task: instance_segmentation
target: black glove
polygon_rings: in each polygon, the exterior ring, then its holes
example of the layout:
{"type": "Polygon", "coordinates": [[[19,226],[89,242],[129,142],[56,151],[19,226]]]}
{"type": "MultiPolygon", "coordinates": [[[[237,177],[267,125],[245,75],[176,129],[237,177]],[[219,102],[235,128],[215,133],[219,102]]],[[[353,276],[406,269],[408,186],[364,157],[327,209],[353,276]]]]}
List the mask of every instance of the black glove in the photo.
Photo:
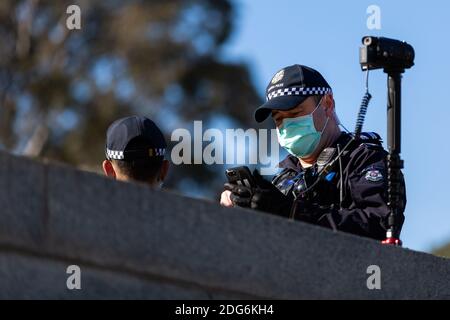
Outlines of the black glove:
{"type": "Polygon", "coordinates": [[[255,183],[258,185],[254,188],[250,188],[245,186],[226,183],[224,186],[225,190],[231,191],[231,195],[230,198],[234,205],[245,207],[287,217],[289,217],[290,211],[293,201],[293,196],[286,196],[277,189],[273,184],[262,177],[256,169],[253,173],[255,183]]]}

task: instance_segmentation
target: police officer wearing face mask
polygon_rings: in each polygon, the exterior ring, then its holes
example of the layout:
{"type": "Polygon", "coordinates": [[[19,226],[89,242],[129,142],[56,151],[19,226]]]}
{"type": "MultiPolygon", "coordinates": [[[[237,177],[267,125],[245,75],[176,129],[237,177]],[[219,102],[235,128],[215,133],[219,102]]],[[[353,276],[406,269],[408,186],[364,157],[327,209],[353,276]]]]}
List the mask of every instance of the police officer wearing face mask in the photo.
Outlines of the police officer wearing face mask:
{"type": "Polygon", "coordinates": [[[106,148],[105,152],[106,158],[102,165],[105,175],[114,179],[124,181],[131,181],[143,183],[159,189],[168,173],[169,161],[164,159],[166,144],[165,138],[160,130],[153,121],[145,117],[137,116],[131,116],[125,118],[119,119],[110,125],[107,131],[106,140],[106,148]]]}
{"type": "MultiPolygon", "coordinates": [[[[247,207],[341,231],[381,240],[385,238],[388,227],[389,208],[387,204],[387,175],[386,158],[387,152],[383,149],[380,136],[375,133],[362,133],[359,139],[354,139],[353,134],[341,131],[336,113],[331,87],[318,71],[301,65],[293,65],[285,68],[274,75],[266,90],[267,102],[256,110],[255,118],[259,123],[271,116],[275,123],[279,142],[290,154],[278,166],[283,170],[273,178],[272,183],[264,179],[255,171],[256,189],[227,183],[221,197],[221,204],[225,206],[238,206],[247,207]]],[[[403,213],[407,196],[403,196],[401,216],[396,217],[396,231],[400,232],[404,219],[403,213]]]]}

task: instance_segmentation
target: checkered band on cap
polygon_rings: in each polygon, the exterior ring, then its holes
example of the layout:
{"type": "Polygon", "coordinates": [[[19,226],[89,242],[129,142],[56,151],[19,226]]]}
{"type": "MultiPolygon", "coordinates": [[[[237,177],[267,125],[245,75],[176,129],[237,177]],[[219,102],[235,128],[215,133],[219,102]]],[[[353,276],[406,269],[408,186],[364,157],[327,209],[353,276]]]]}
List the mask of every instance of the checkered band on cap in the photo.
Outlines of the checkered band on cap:
{"type": "Polygon", "coordinates": [[[124,152],[122,151],[116,151],[107,149],[106,151],[108,159],[117,160],[123,160],[124,158],[124,152]]]}
{"type": "Polygon", "coordinates": [[[272,92],[267,95],[267,100],[270,100],[274,98],[282,96],[297,95],[303,96],[318,95],[323,95],[332,93],[332,92],[331,88],[327,87],[293,87],[287,87],[289,88],[279,89],[272,92]]]}
{"type": "Polygon", "coordinates": [[[149,155],[150,157],[155,156],[164,156],[165,154],[165,150],[167,149],[163,148],[157,148],[153,149],[149,149],[149,155]]]}
{"type": "MultiPolygon", "coordinates": [[[[108,149],[107,148],[106,152],[108,159],[115,160],[124,160],[125,158],[125,152],[121,151],[116,151],[108,149]]],[[[148,157],[155,157],[164,156],[165,154],[166,149],[164,148],[152,148],[148,150],[148,157]]],[[[132,158],[131,153],[133,153],[133,151],[128,151],[128,154],[127,158],[132,158]]],[[[141,154],[143,153],[139,151],[137,151],[141,154]]],[[[143,154],[145,155],[145,150],[143,154]]]]}

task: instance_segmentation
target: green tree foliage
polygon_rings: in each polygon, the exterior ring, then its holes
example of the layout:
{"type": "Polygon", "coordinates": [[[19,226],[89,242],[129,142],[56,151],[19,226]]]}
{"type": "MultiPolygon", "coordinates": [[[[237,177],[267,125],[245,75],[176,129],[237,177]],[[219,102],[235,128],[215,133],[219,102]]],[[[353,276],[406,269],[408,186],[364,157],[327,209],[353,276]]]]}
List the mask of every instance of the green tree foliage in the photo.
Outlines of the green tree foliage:
{"type": "Polygon", "coordinates": [[[450,243],[447,244],[441,247],[436,249],[432,252],[433,254],[438,256],[450,258],[450,243]]]}
{"type": "MultiPolygon", "coordinates": [[[[2,0],[0,4],[0,107],[0,148],[18,153],[50,158],[91,169],[98,169],[103,157],[105,132],[109,124],[119,117],[132,114],[145,115],[155,120],[168,135],[174,128],[187,126],[194,120],[209,121],[223,114],[239,127],[252,127],[252,109],[261,102],[251,82],[247,67],[242,64],[226,63],[220,60],[221,50],[233,31],[234,9],[228,0],[129,0],[49,1],[28,0],[24,1],[2,0]],[[67,6],[77,4],[81,9],[81,30],[68,30],[66,26],[67,6]]],[[[224,177],[217,167],[195,165],[174,167],[168,184],[174,188],[192,180],[210,190],[212,185],[217,186],[224,177]]]]}

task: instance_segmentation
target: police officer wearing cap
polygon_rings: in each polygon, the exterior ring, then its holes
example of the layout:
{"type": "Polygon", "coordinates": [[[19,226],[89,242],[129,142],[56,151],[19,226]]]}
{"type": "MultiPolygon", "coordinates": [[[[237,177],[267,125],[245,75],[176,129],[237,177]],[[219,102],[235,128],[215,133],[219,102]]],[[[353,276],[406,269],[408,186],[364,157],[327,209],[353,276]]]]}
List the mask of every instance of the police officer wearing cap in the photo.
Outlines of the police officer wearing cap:
{"type": "MultiPolygon", "coordinates": [[[[263,179],[255,170],[254,175],[258,186],[254,188],[226,183],[221,198],[221,204],[225,206],[238,206],[247,207],[349,233],[380,240],[385,238],[388,227],[389,208],[387,202],[387,173],[386,158],[387,152],[383,149],[380,136],[375,133],[363,133],[357,140],[352,133],[341,131],[336,113],[331,87],[318,71],[302,65],[292,65],[281,70],[273,77],[266,90],[267,102],[258,108],[255,113],[256,122],[261,122],[271,116],[275,124],[280,145],[288,151],[289,155],[278,166],[283,170],[273,178],[272,183],[263,179]]],[[[403,196],[401,216],[396,218],[396,230],[400,231],[404,221],[403,211],[406,204],[406,196],[403,196]]],[[[403,182],[403,195],[405,187],[403,182]]]]}
{"type": "Polygon", "coordinates": [[[106,158],[103,162],[103,170],[106,176],[123,181],[134,181],[143,183],[155,187],[161,187],[164,180],[167,175],[169,167],[169,161],[164,159],[165,152],[167,144],[162,133],[153,121],[145,117],[135,116],[120,119],[111,124],[107,131],[106,140],[106,148],[105,152],[106,158]]]}

